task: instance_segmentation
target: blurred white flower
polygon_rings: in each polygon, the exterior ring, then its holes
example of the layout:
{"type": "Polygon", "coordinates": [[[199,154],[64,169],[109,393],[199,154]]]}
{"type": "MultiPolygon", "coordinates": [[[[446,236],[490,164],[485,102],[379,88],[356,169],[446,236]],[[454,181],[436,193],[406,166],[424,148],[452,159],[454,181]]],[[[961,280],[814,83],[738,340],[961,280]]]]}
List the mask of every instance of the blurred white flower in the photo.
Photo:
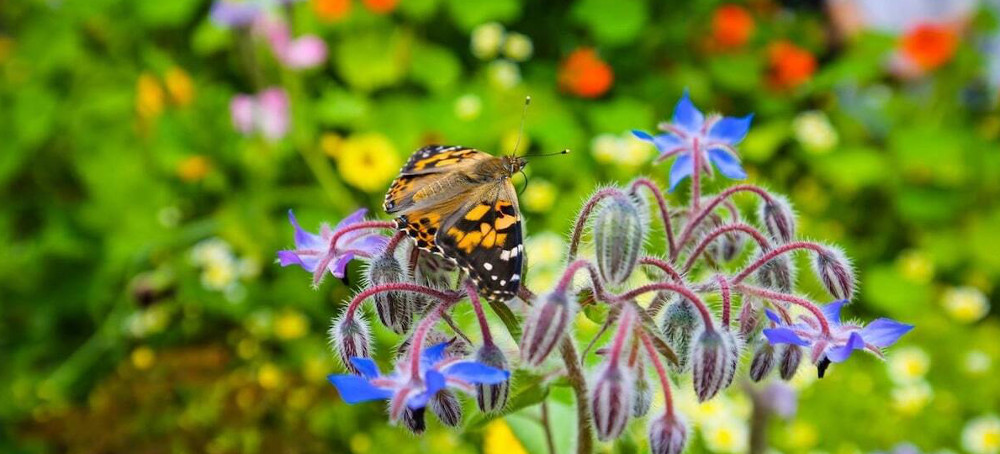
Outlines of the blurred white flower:
{"type": "Polygon", "coordinates": [[[218,237],[214,237],[201,241],[192,247],[189,256],[192,263],[196,265],[202,266],[212,262],[233,260],[233,253],[230,245],[225,241],[218,237]]]}
{"type": "Polygon", "coordinates": [[[826,153],[832,150],[839,142],[839,136],[824,112],[815,110],[801,113],[794,119],[792,125],[794,134],[797,140],[807,151],[818,154],[826,153]]]}
{"type": "Polygon", "coordinates": [[[627,132],[619,135],[605,133],[594,137],[591,142],[591,153],[599,163],[612,163],[628,167],[637,167],[649,162],[653,149],[651,145],[634,137],[631,133],[627,132]]]}
{"type": "Polygon", "coordinates": [[[978,417],[969,421],[966,425],[962,432],[962,445],[964,449],[973,454],[995,454],[1000,452],[1000,419],[996,415],[992,414],[978,417]]]}
{"type": "Polygon", "coordinates": [[[520,33],[513,32],[508,34],[504,42],[503,48],[503,52],[506,57],[519,62],[524,62],[531,58],[533,51],[533,44],[530,38],[520,33]]]}
{"type": "Polygon", "coordinates": [[[500,23],[494,22],[489,22],[476,27],[472,32],[470,45],[472,54],[476,57],[483,60],[494,58],[500,50],[505,38],[505,29],[500,23]]]}
{"type": "Polygon", "coordinates": [[[902,253],[897,259],[897,267],[901,275],[908,280],[917,283],[925,284],[930,282],[934,275],[935,269],[933,261],[925,254],[918,250],[910,250],[902,253]]]}
{"type": "Polygon", "coordinates": [[[557,266],[563,262],[563,251],[566,245],[566,241],[561,235],[551,232],[543,232],[530,236],[527,240],[526,249],[532,251],[530,266],[535,267],[546,267],[557,266]]]}
{"type": "Polygon", "coordinates": [[[514,63],[508,60],[499,59],[490,63],[487,69],[487,77],[492,86],[502,89],[509,89],[519,84],[521,80],[520,68],[514,63]]]}
{"type": "Polygon", "coordinates": [[[889,355],[887,363],[889,370],[889,374],[891,379],[898,384],[906,384],[920,381],[925,376],[929,369],[930,365],[930,357],[923,350],[918,347],[906,347],[894,351],[889,355]]]}
{"type": "Polygon", "coordinates": [[[988,354],[982,351],[976,350],[966,353],[964,360],[964,368],[967,373],[975,375],[980,375],[988,372],[992,364],[992,360],[988,354]]]}
{"type": "Polygon", "coordinates": [[[201,283],[207,289],[217,291],[224,290],[237,280],[238,275],[233,261],[229,260],[217,260],[205,264],[201,274],[201,283]]]}
{"type": "Polygon", "coordinates": [[[965,323],[973,323],[983,318],[990,311],[990,305],[982,291],[974,287],[958,287],[946,290],[943,300],[943,304],[946,311],[951,317],[957,321],[965,323]]]}
{"type": "Polygon", "coordinates": [[[929,384],[923,381],[918,381],[895,388],[892,392],[893,405],[896,410],[907,415],[912,415],[917,413],[924,409],[929,402],[933,399],[934,394],[933,390],[929,384]]]}
{"type": "Polygon", "coordinates": [[[455,116],[464,121],[472,121],[480,116],[482,109],[482,102],[480,96],[473,94],[465,94],[457,99],[454,106],[455,116]]]}

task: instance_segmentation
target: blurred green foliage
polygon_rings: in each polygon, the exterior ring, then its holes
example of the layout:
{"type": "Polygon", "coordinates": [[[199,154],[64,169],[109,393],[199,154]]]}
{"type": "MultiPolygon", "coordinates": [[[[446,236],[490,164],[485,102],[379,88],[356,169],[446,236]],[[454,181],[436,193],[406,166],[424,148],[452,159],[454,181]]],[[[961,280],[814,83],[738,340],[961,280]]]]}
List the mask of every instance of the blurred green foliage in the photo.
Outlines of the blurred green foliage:
{"type": "MultiPolygon", "coordinates": [[[[673,3],[642,0],[534,2],[515,0],[401,0],[387,15],[372,12],[370,2],[348,1],[342,18],[321,17],[317,0],[281,6],[295,34],[316,33],[329,46],[329,59],[317,69],[285,70],[247,30],[228,30],[210,22],[207,1],[18,1],[0,7],[0,307],[0,450],[15,452],[471,452],[521,444],[533,453],[544,449],[535,406],[506,418],[506,425],[455,432],[436,427],[417,440],[387,425],[379,405],[346,406],[324,380],[335,369],[323,332],[351,289],[334,281],[312,291],[305,274],[273,265],[275,251],[292,244],[285,211],[292,207],[309,230],[364,205],[380,216],[381,190],[365,191],[350,177],[391,179],[352,165],[345,154],[357,133],[376,133],[390,144],[368,153],[397,167],[410,151],[427,142],[459,143],[503,154],[514,148],[523,96],[532,95],[524,136],[530,151],[575,150],[571,155],[532,161],[525,201],[529,239],[567,231],[580,202],[595,186],[648,173],[663,182],[667,168],[651,166],[652,151],[631,142],[627,130],[652,128],[687,88],[698,103],[732,115],[757,114],[742,151],[751,180],[790,195],[806,236],[842,245],[857,267],[862,293],[851,314],[892,317],[918,326],[902,343],[929,358],[930,370],[905,381],[891,375],[893,361],[857,360],[818,383],[802,384],[799,416],[771,428],[771,442],[781,452],[887,450],[904,441],[925,450],[960,447],[961,432],[971,418],[997,411],[1000,325],[995,314],[1000,273],[1000,120],[995,93],[982,79],[983,64],[1000,56],[980,53],[971,38],[962,42],[948,64],[912,80],[893,77],[885,68],[898,39],[869,32],[845,42],[831,41],[827,15],[809,2],[750,2],[756,28],[743,46],[721,51],[712,44],[714,0],[673,3]],[[287,138],[272,141],[234,131],[229,104],[234,94],[282,85],[290,95],[292,126],[287,138]],[[581,98],[563,83],[561,60],[582,47],[594,47],[615,75],[609,91],[596,99],[581,98]],[[785,39],[814,55],[819,65],[800,86],[775,87],[770,44],[785,39]],[[491,21],[528,38],[532,50],[477,57],[473,37],[491,21]]],[[[644,449],[644,428],[635,423],[621,453],[644,449]]],[[[568,412],[570,395],[559,389],[550,398],[555,415],[568,412]]],[[[376,330],[382,360],[397,340],[389,331],[376,330]]],[[[985,11],[967,34],[986,33],[996,21],[985,11]]],[[[708,431],[695,437],[693,452],[714,448],[708,431]]]]}

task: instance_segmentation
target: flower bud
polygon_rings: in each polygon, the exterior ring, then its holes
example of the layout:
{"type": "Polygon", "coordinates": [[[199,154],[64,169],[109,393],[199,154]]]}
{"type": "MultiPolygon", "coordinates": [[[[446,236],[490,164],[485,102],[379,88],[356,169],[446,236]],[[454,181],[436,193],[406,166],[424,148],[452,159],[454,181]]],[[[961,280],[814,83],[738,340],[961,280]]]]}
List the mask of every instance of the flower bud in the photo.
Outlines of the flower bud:
{"type": "Polygon", "coordinates": [[[713,397],[732,380],[738,358],[734,356],[734,352],[732,335],[725,331],[703,329],[695,335],[695,340],[691,352],[691,361],[693,385],[699,401],[703,402],[713,397]]]}
{"type": "Polygon", "coordinates": [[[649,427],[649,446],[651,454],[680,454],[684,449],[687,437],[687,429],[685,425],[676,414],[665,414],[652,420],[649,427]]]}
{"type": "Polygon", "coordinates": [[[639,209],[629,197],[612,197],[600,210],[594,218],[593,231],[597,263],[601,276],[606,282],[617,285],[623,283],[636,267],[645,237],[645,225],[639,209]]]}
{"type": "Polygon", "coordinates": [[[645,416],[649,411],[651,407],[653,397],[653,393],[647,376],[644,371],[644,367],[642,362],[638,362],[636,368],[636,375],[632,409],[632,416],[639,418],[645,416]]]}
{"type": "Polygon", "coordinates": [[[759,267],[755,275],[758,283],[763,287],[786,293],[790,293],[794,287],[795,279],[795,270],[792,262],[787,255],[782,254],[775,257],[759,267]]]}
{"type": "Polygon", "coordinates": [[[741,340],[735,336],[728,330],[724,330],[722,334],[725,339],[730,354],[726,358],[724,378],[722,384],[721,389],[726,389],[731,385],[734,379],[736,370],[741,356],[741,351],[743,346],[741,340]]]}
{"type": "Polygon", "coordinates": [[[756,382],[759,382],[769,374],[777,364],[778,357],[783,349],[782,344],[776,345],[772,344],[763,338],[759,343],[751,361],[749,372],[751,379],[756,382]]]}
{"type": "Polygon", "coordinates": [[[461,405],[454,393],[449,390],[445,389],[437,392],[430,400],[429,406],[433,414],[444,424],[451,427],[457,427],[460,423],[462,419],[462,412],[461,405]]]}
{"type": "Polygon", "coordinates": [[[770,200],[764,199],[759,207],[758,217],[775,243],[782,244],[790,242],[794,238],[796,229],[794,212],[788,200],[784,196],[778,195],[772,195],[770,200]]]}
{"type": "MultiPolygon", "coordinates": [[[[505,407],[509,393],[510,382],[509,379],[501,383],[491,385],[481,384],[476,384],[476,394],[478,407],[482,412],[487,413],[500,411],[505,407]]],[[[502,370],[510,370],[507,361],[502,351],[494,343],[485,343],[479,350],[476,356],[476,360],[481,363],[502,370]]]]}
{"type": "Polygon", "coordinates": [[[590,399],[590,404],[595,428],[599,439],[603,441],[611,440],[619,437],[627,424],[633,406],[631,379],[626,368],[608,362],[598,374],[593,384],[590,399]]]}
{"type": "MultiPolygon", "coordinates": [[[[443,343],[449,343],[445,350],[445,357],[455,357],[462,358],[467,357],[470,353],[470,348],[468,343],[463,339],[459,337],[447,335],[440,331],[432,330],[426,336],[422,344],[424,348],[443,343]]],[[[409,349],[412,342],[412,335],[404,339],[396,348],[396,355],[397,359],[405,358],[408,354],[409,349]]]]}
{"type": "Polygon", "coordinates": [[[328,333],[332,347],[346,369],[354,374],[360,374],[349,358],[356,357],[370,358],[370,338],[369,327],[358,311],[354,311],[353,316],[349,319],[346,312],[339,317],[335,318],[328,333]]]}
{"type": "Polygon", "coordinates": [[[796,345],[784,344],[785,345],[779,359],[779,370],[781,378],[787,381],[792,379],[795,375],[798,369],[803,356],[802,349],[796,345]]]}
{"type": "Polygon", "coordinates": [[[520,345],[522,359],[530,365],[537,366],[541,364],[567,333],[569,324],[575,314],[575,309],[570,300],[564,292],[557,293],[553,292],[542,296],[532,308],[530,315],[524,325],[520,345]]]}
{"type": "Polygon", "coordinates": [[[748,295],[744,295],[741,310],[738,317],[740,338],[747,342],[753,339],[757,334],[761,325],[761,310],[759,301],[755,298],[748,295]]]}
{"type": "Polygon", "coordinates": [[[696,330],[700,329],[703,323],[697,309],[692,301],[680,296],[675,302],[668,304],[664,312],[661,328],[664,339],[677,356],[678,360],[676,367],[671,362],[671,368],[675,367],[677,372],[685,371],[688,364],[692,336],[696,330]]]}
{"type": "Polygon", "coordinates": [[[408,407],[403,411],[401,419],[404,425],[409,431],[415,435],[421,435],[426,429],[425,412],[426,408],[422,407],[417,409],[412,409],[408,407]]]}
{"type": "Polygon", "coordinates": [[[854,285],[854,274],[850,262],[841,250],[832,248],[824,248],[823,252],[818,252],[813,263],[816,274],[820,279],[824,286],[834,298],[841,299],[850,300],[853,295],[854,285]]]}
{"type": "MultiPolygon", "coordinates": [[[[729,262],[736,258],[742,250],[745,243],[745,237],[739,233],[733,232],[728,232],[719,236],[706,247],[705,252],[716,264],[729,262]]],[[[724,226],[726,223],[721,217],[713,216],[711,222],[715,228],[724,226]]],[[[708,235],[712,230],[705,230],[703,235],[708,235]]]]}
{"type": "MultiPolygon", "coordinates": [[[[398,334],[403,334],[409,329],[413,316],[413,306],[412,295],[408,292],[384,292],[374,295],[374,299],[377,313],[382,324],[398,334]]],[[[369,264],[366,277],[369,285],[374,286],[391,283],[406,282],[410,280],[408,275],[393,254],[385,253],[376,258],[369,264]]]]}

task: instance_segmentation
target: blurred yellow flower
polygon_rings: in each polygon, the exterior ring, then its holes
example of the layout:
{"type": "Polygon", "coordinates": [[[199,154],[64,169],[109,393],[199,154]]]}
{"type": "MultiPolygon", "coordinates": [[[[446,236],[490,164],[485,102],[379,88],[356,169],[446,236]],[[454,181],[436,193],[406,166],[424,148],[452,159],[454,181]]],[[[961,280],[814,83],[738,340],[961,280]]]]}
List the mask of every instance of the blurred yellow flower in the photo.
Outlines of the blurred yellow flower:
{"type": "Polygon", "coordinates": [[[194,97],[194,85],[192,80],[188,74],[182,69],[178,67],[172,67],[165,73],[164,80],[165,85],[172,102],[176,105],[183,107],[189,105],[192,101],[194,97]]]}
{"type": "Polygon", "coordinates": [[[911,383],[923,379],[930,367],[930,358],[923,350],[918,347],[905,347],[894,351],[889,356],[887,362],[890,374],[890,378],[897,383],[902,384],[911,383]]]}
{"type": "Polygon", "coordinates": [[[132,351],[130,356],[132,364],[136,369],[143,370],[149,370],[155,362],[156,357],[154,351],[150,348],[146,346],[140,346],[132,351]]]}
{"type": "Polygon", "coordinates": [[[968,422],[962,432],[962,445],[964,449],[973,454],[997,454],[1000,450],[1000,419],[995,415],[986,415],[974,419],[968,422]]]}
{"type": "Polygon", "coordinates": [[[401,165],[400,159],[393,145],[384,135],[377,133],[364,133],[354,135],[344,141],[340,148],[338,159],[338,168],[343,179],[348,183],[367,192],[385,191],[390,180],[395,177],[401,165]]]}
{"type": "Polygon", "coordinates": [[[232,284],[236,282],[237,273],[231,261],[215,261],[207,264],[203,269],[201,276],[202,285],[209,290],[224,290],[232,284]]]}
{"type": "Polygon", "coordinates": [[[266,389],[273,389],[281,386],[283,379],[282,371],[276,366],[270,363],[266,363],[258,370],[257,379],[260,386],[266,389]]]}
{"type": "Polygon", "coordinates": [[[748,433],[748,429],[745,422],[732,418],[726,418],[718,423],[704,426],[701,431],[706,446],[710,451],[726,453],[741,453],[747,451],[748,433]]]}
{"type": "Polygon", "coordinates": [[[288,311],[279,316],[275,322],[274,332],[277,338],[284,340],[290,340],[300,338],[307,334],[309,328],[307,319],[302,313],[295,311],[288,311]]]}
{"type": "Polygon", "coordinates": [[[925,284],[930,282],[934,275],[935,270],[934,264],[926,255],[919,251],[915,250],[910,250],[902,253],[897,259],[897,267],[901,275],[908,280],[917,283],[925,284]]]}
{"type": "Polygon", "coordinates": [[[455,101],[454,108],[455,116],[461,120],[466,121],[470,121],[474,120],[480,116],[482,109],[482,102],[480,96],[473,94],[466,94],[461,96],[455,101]]]}
{"type": "Polygon", "coordinates": [[[164,94],[163,89],[156,77],[148,73],[143,73],[138,77],[136,88],[136,110],[139,116],[144,119],[149,119],[154,118],[160,115],[164,108],[164,94]]]}
{"type": "Polygon", "coordinates": [[[490,63],[487,68],[487,78],[493,87],[500,89],[510,89],[517,85],[521,82],[521,74],[518,65],[510,61],[509,60],[496,60],[490,63]]]}
{"type": "Polygon", "coordinates": [[[211,163],[209,159],[202,155],[194,155],[186,158],[179,163],[177,169],[178,176],[183,180],[189,182],[194,182],[202,180],[208,174],[211,169],[211,163]]]}
{"type": "Polygon", "coordinates": [[[923,381],[919,381],[896,388],[892,391],[893,406],[896,410],[906,415],[915,415],[925,408],[928,403],[933,399],[933,390],[929,384],[923,381]]]}
{"type": "Polygon", "coordinates": [[[483,454],[526,454],[528,453],[503,419],[497,419],[487,425],[485,429],[483,445],[483,454]]]}
{"type": "Polygon", "coordinates": [[[366,454],[372,449],[372,440],[366,433],[358,432],[351,436],[350,443],[350,448],[353,453],[358,454],[366,454]]]}
{"type": "Polygon", "coordinates": [[[634,137],[631,133],[627,133],[618,135],[605,133],[597,136],[591,141],[591,153],[598,162],[605,163],[611,163],[627,167],[638,167],[648,162],[652,157],[653,147],[648,143],[634,137]]]}
{"type": "Polygon", "coordinates": [[[320,139],[320,148],[328,157],[337,158],[340,152],[340,148],[344,141],[344,139],[339,134],[327,132],[329,133],[323,133],[320,139]]]}
{"type": "Polygon", "coordinates": [[[988,354],[979,350],[974,350],[966,353],[964,360],[964,367],[966,372],[973,375],[981,375],[989,371],[992,364],[992,360],[988,354]]]}
{"type": "Polygon", "coordinates": [[[521,197],[521,200],[527,210],[534,212],[544,212],[549,210],[553,205],[557,196],[557,190],[556,186],[549,182],[540,178],[532,178],[521,197]]]}
{"type": "Polygon", "coordinates": [[[965,323],[973,323],[983,318],[990,311],[990,305],[982,291],[974,287],[958,287],[946,290],[943,299],[943,304],[946,311],[951,317],[957,321],[965,323]]]}

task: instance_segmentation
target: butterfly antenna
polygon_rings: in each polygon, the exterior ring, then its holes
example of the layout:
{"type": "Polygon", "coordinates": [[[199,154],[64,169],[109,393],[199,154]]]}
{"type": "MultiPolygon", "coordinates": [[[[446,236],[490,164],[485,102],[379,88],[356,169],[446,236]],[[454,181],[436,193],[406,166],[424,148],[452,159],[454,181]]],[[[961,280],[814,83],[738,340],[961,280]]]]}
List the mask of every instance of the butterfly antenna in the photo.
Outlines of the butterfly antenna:
{"type": "Polygon", "coordinates": [[[519,172],[521,173],[524,178],[524,185],[518,192],[518,196],[521,196],[525,191],[528,186],[529,181],[530,181],[527,176],[523,169],[522,168],[519,172]]]}
{"type": "Polygon", "coordinates": [[[571,150],[567,149],[563,149],[562,151],[544,154],[539,154],[527,155],[524,157],[531,157],[533,158],[538,157],[542,157],[560,155],[569,154],[571,150]]]}
{"type": "Polygon", "coordinates": [[[514,149],[512,155],[516,156],[523,134],[524,127],[527,109],[530,104],[531,100],[531,96],[526,96],[522,111],[522,115],[520,121],[519,130],[517,138],[514,149]]]}

